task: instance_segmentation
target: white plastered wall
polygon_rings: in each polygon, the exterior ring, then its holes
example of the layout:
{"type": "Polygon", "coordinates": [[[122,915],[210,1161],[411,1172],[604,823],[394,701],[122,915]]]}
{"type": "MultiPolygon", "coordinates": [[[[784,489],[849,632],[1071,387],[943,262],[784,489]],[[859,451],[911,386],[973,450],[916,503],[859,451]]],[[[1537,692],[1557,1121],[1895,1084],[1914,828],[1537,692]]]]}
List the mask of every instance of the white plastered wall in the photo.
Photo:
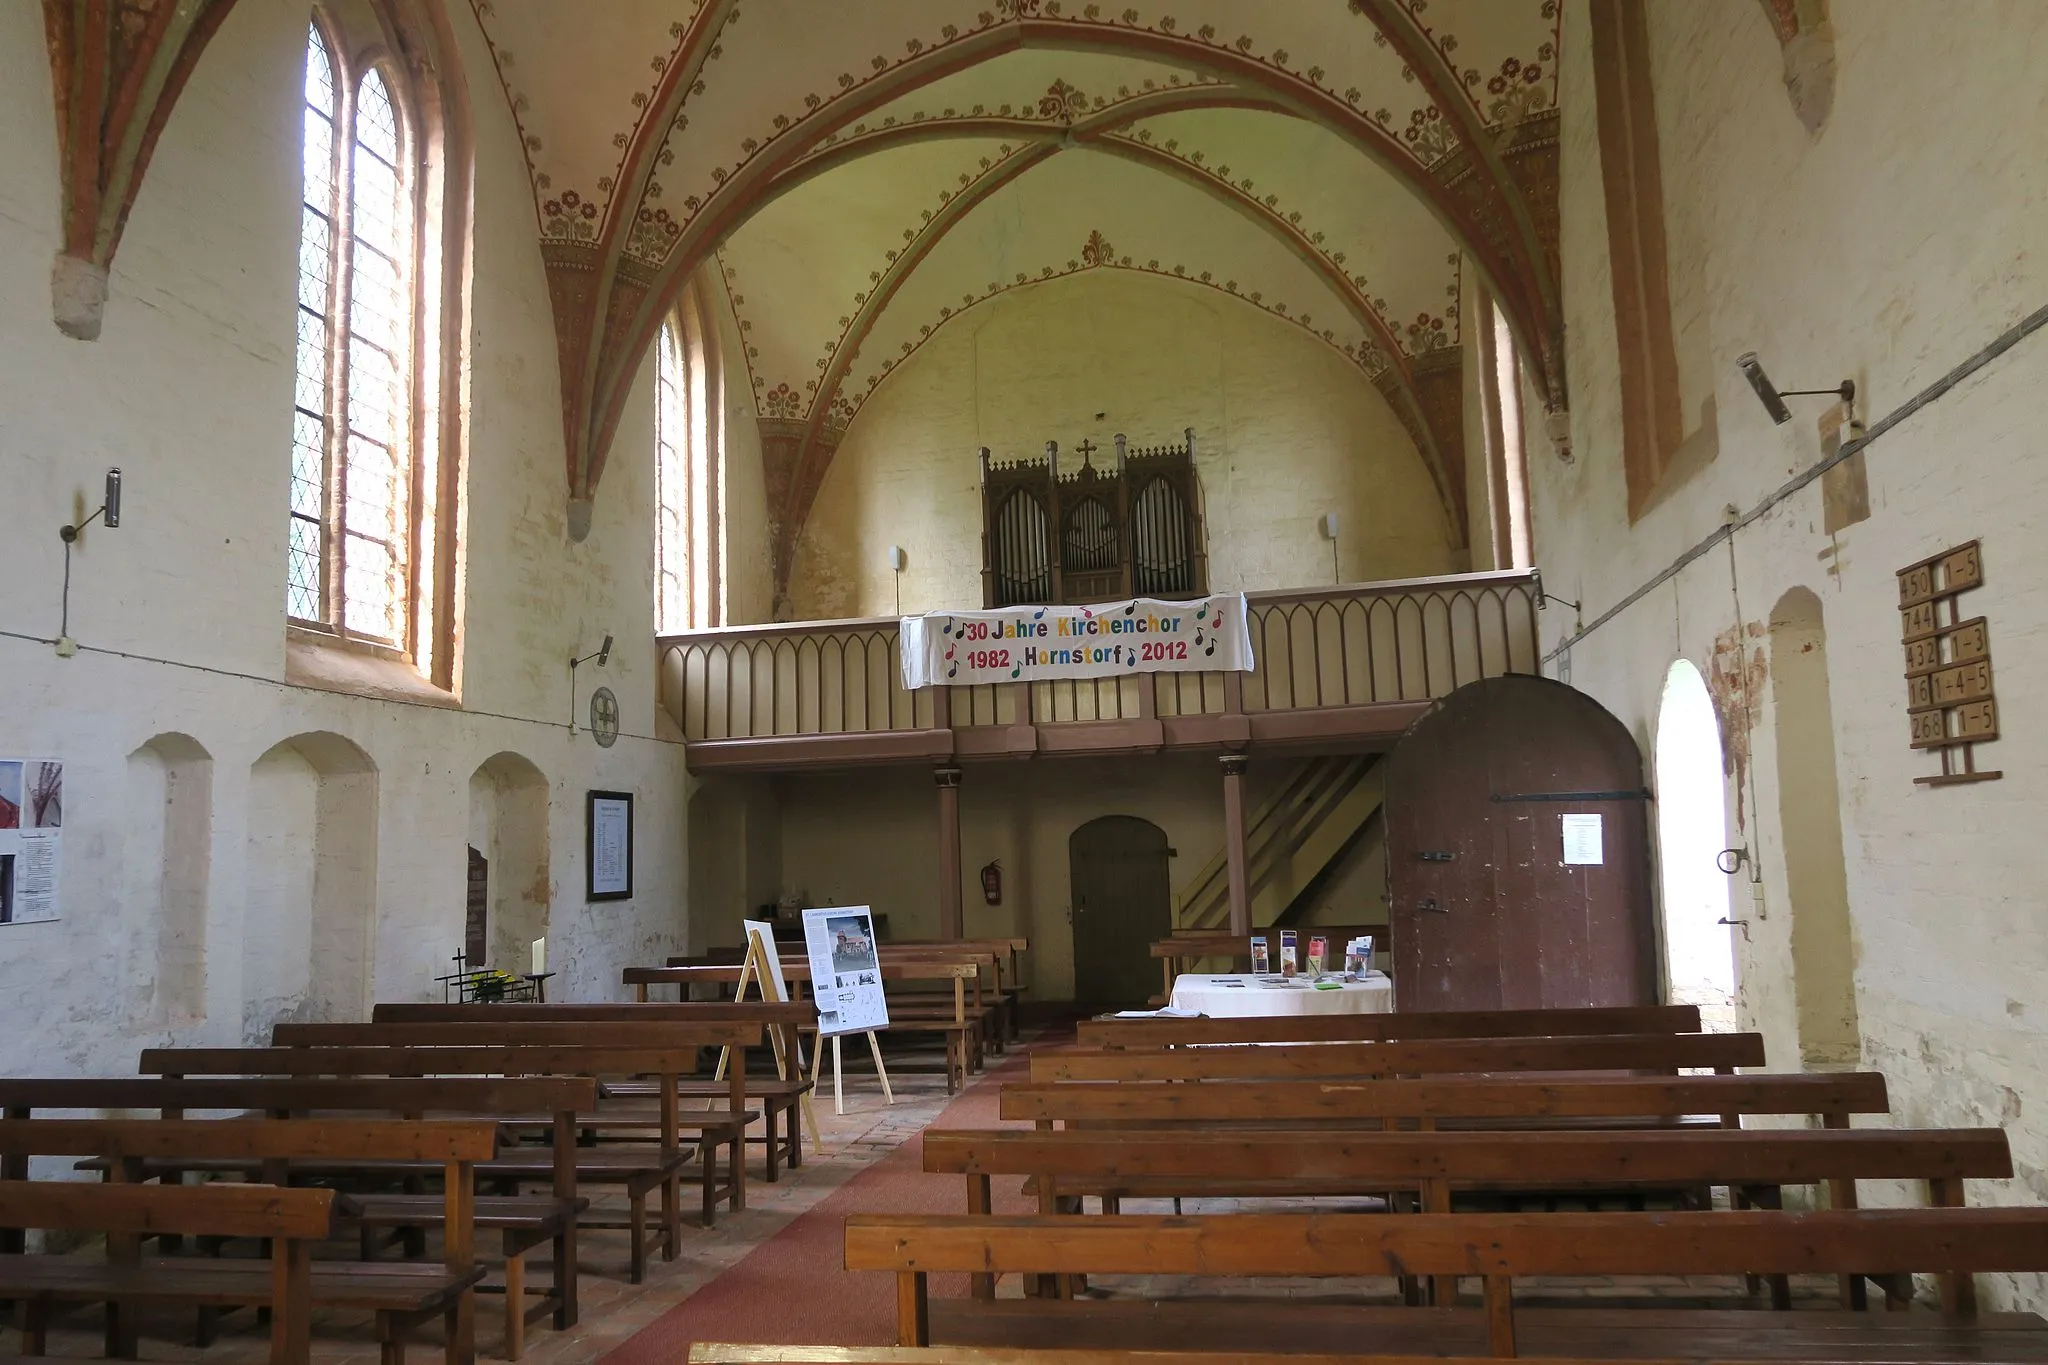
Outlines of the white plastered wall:
{"type": "MultiPolygon", "coordinates": [[[[0,446],[0,751],[65,761],[63,916],[57,923],[0,928],[0,993],[11,1002],[0,1062],[9,1073],[132,1072],[138,1045],[164,1041],[238,1042],[246,1000],[271,1001],[276,982],[244,980],[244,945],[274,926],[248,922],[252,906],[287,882],[299,907],[311,893],[303,865],[273,856],[249,835],[319,818],[303,780],[276,812],[251,766],[275,745],[301,735],[337,736],[367,757],[374,812],[368,854],[373,999],[439,998],[432,980],[461,944],[470,775],[496,752],[522,754],[548,779],[554,998],[622,998],[617,969],[671,951],[684,941],[686,834],[681,751],[653,734],[651,401],[643,374],[599,491],[589,541],[569,545],[555,345],[523,157],[489,57],[465,6],[448,9],[469,79],[477,148],[462,665],[463,711],[374,701],[285,685],[283,600],[305,6],[266,0],[236,6],[203,56],[164,131],[116,261],[102,340],[71,342],[50,323],[49,268],[59,240],[56,141],[40,11],[0,7],[0,446]],[[162,883],[141,866],[160,856],[161,765],[132,755],[165,734],[182,762],[211,757],[200,1015],[157,998],[162,883]],[[629,902],[584,902],[584,796],[593,787],[637,793],[636,895],[629,902]],[[56,528],[95,503],[103,469],[120,464],[127,479],[123,527],[88,531],[74,560],[71,632],[87,649],[65,661],[52,651],[63,565],[56,528]],[[569,650],[591,651],[606,631],[619,641],[608,668],[585,665],[576,704],[600,681],[620,696],[625,734],[609,751],[570,733],[569,650]]],[[[185,863],[170,898],[190,895],[185,863]]]]}
{"type": "Polygon", "coordinates": [[[1342,577],[1350,582],[1451,572],[1448,522],[1426,468],[1383,398],[1350,361],[1288,324],[1201,287],[1101,270],[1008,292],[951,320],[874,392],[848,430],[799,539],[790,593],[796,618],[821,619],[894,613],[896,600],[885,553],[892,544],[907,550],[901,605],[905,613],[981,603],[979,447],[1000,461],[1041,456],[1047,439],[1059,442],[1062,469],[1078,467],[1085,438],[1098,468],[1112,464],[1117,431],[1139,447],[1181,442],[1183,429],[1194,427],[1205,503],[1211,587],[1220,590],[1314,587],[1332,582],[1331,547],[1316,525],[1326,511],[1339,515],[1342,577]]]}
{"type": "MultiPolygon", "coordinates": [[[[2048,851],[2039,838],[2048,737],[2037,723],[2048,654],[2040,524],[2048,473],[2039,451],[2048,337],[2034,335],[1867,449],[1871,518],[1827,535],[1819,485],[1802,490],[1645,596],[1550,667],[1615,710],[1649,753],[1661,682],[1674,657],[1691,658],[1710,679],[1731,758],[1727,798],[1733,839],[1751,849],[1760,880],[1735,887],[1739,988],[1744,1022],[1764,1029],[1774,1065],[1799,1062],[1779,788],[1775,721],[1767,654],[1769,613],[1790,588],[1808,587],[1823,605],[1863,1063],[1886,1072],[1897,1123],[2006,1126],[2020,1178],[1971,1190],[1971,1198],[2048,1199],[2048,921],[2040,914],[2048,851]],[[1981,537],[1989,581],[1963,603],[1989,619],[2004,737],[1979,755],[2004,780],[1940,790],[1914,784],[1937,764],[1908,748],[1894,570],[1939,550],[1981,537]]],[[[1792,399],[1793,423],[1773,426],[1733,364],[1754,349],[1782,388],[1822,388],[1853,377],[1866,421],[1889,413],[2048,300],[2048,95],[2037,68],[2048,47],[2048,9],[2026,0],[1839,0],[1831,6],[1839,65],[1832,117],[1816,137],[1800,126],[1783,86],[1780,51],[1762,9],[1748,0],[1649,6],[1649,28],[1675,276],[1682,282],[1682,372],[1690,428],[1710,396],[1691,389],[1704,375],[1718,419],[1718,451],[1629,525],[1620,453],[1616,347],[1584,0],[1567,0],[1563,40],[1563,253],[1575,462],[1532,450],[1536,538],[1547,589],[1598,615],[1716,528],[1729,504],[1747,510],[1821,455],[1816,422],[1827,400],[1792,399]]],[[[1995,1280],[1998,1300],[2038,1308],[2048,1299],[2037,1277],[1995,1280]]],[[[1547,645],[1572,626],[1569,608],[1546,613],[1547,645]]]]}

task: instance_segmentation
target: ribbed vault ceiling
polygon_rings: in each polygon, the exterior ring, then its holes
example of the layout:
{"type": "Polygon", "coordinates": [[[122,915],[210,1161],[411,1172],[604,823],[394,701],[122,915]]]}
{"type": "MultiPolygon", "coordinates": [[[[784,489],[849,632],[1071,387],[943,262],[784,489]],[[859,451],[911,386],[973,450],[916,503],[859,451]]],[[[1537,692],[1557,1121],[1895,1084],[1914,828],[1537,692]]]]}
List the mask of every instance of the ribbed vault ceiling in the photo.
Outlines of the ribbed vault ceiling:
{"type": "Polygon", "coordinates": [[[524,138],[560,335],[572,497],[587,498],[600,474],[619,404],[658,321],[693,270],[714,260],[745,331],[744,382],[763,420],[780,566],[843,431],[876,386],[946,320],[1007,289],[1096,269],[1144,272],[1231,294],[1344,353],[1406,423],[1455,515],[1464,480],[1455,365],[1460,280],[1484,279],[1513,319],[1553,404],[1564,401],[1556,351],[1555,142],[1557,0],[1172,0],[1163,8],[1029,0],[604,0],[472,0],[524,138]]]}

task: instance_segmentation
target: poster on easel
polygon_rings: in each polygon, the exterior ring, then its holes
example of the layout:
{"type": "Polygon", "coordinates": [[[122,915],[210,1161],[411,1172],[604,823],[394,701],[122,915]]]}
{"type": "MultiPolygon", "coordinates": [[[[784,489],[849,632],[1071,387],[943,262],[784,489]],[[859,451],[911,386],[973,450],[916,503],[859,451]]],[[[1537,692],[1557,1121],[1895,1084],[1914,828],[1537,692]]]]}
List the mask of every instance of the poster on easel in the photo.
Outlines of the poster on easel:
{"type": "Polygon", "coordinates": [[[821,1038],[886,1028],[889,1022],[871,911],[869,906],[805,909],[803,915],[806,948],[812,972],[814,999],[819,1012],[819,1034],[821,1038]]]}
{"type": "Polygon", "coordinates": [[[764,998],[777,1002],[786,1002],[792,999],[784,976],[774,935],[774,926],[768,921],[743,920],[742,925],[750,950],[761,966],[765,983],[771,986],[773,993],[764,993],[764,998]]]}
{"type": "Polygon", "coordinates": [[[60,762],[29,759],[0,759],[0,925],[54,921],[58,918],[62,836],[63,766],[60,762]]]}

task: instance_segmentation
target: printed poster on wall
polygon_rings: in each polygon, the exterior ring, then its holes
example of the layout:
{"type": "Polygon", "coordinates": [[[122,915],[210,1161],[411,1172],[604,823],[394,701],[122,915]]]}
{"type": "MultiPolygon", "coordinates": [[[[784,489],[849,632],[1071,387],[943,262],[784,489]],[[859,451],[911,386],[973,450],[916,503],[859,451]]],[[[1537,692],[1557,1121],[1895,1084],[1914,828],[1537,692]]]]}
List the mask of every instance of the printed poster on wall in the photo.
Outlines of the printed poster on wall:
{"type": "Polygon", "coordinates": [[[63,764],[49,760],[0,758],[0,925],[53,921],[59,915],[63,790],[63,764]]]}
{"type": "Polygon", "coordinates": [[[1108,677],[1138,672],[1251,671],[1254,667],[1245,596],[1237,592],[1175,602],[1143,598],[1085,607],[1026,606],[984,611],[937,612],[901,619],[901,654],[905,688],[1108,677]]]}
{"type": "Polygon", "coordinates": [[[869,906],[807,909],[802,912],[806,946],[812,973],[814,1001],[819,1011],[819,1036],[826,1037],[883,1028],[888,1024],[887,1006],[869,906]]]}

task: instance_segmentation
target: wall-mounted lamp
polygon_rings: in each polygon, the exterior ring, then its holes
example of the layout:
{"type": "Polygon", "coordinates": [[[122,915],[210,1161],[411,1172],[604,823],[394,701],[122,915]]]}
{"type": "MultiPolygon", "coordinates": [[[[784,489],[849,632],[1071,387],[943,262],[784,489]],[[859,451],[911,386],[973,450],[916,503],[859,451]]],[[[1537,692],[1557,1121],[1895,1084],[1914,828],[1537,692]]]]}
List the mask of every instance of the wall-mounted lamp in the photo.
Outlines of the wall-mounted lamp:
{"type": "Polygon", "coordinates": [[[595,660],[600,668],[606,665],[614,643],[614,637],[608,633],[604,637],[599,650],[591,654],[579,657],[572,655],[569,661],[571,676],[571,701],[569,730],[572,735],[576,733],[576,694],[575,683],[576,673],[581,664],[595,660]]]}
{"type": "Polygon", "coordinates": [[[1777,389],[1763,369],[1755,351],[1738,356],[1737,365],[1776,424],[1782,425],[1791,421],[1791,413],[1783,401],[1786,396],[1832,396],[1838,398],[1848,409],[1853,409],[1856,390],[1854,381],[1846,379],[1835,389],[1781,391],[1777,389]]]}
{"type": "Polygon", "coordinates": [[[907,554],[900,545],[891,545],[887,552],[887,562],[894,578],[896,615],[901,615],[901,607],[900,584],[901,574],[907,566],[907,554]]]}
{"type": "Polygon", "coordinates": [[[77,653],[77,644],[68,634],[68,604],[71,564],[71,549],[85,528],[97,520],[102,520],[109,529],[119,528],[121,516],[122,473],[119,467],[108,469],[105,479],[105,491],[102,506],[75,524],[61,526],[59,533],[64,546],[64,572],[60,611],[60,632],[54,648],[59,657],[70,658],[77,653]]]}
{"type": "Polygon", "coordinates": [[[1339,560],[1339,540],[1340,522],[1338,512],[1326,512],[1319,517],[1317,524],[1319,534],[1330,543],[1332,553],[1333,585],[1342,583],[1339,560]]]}

